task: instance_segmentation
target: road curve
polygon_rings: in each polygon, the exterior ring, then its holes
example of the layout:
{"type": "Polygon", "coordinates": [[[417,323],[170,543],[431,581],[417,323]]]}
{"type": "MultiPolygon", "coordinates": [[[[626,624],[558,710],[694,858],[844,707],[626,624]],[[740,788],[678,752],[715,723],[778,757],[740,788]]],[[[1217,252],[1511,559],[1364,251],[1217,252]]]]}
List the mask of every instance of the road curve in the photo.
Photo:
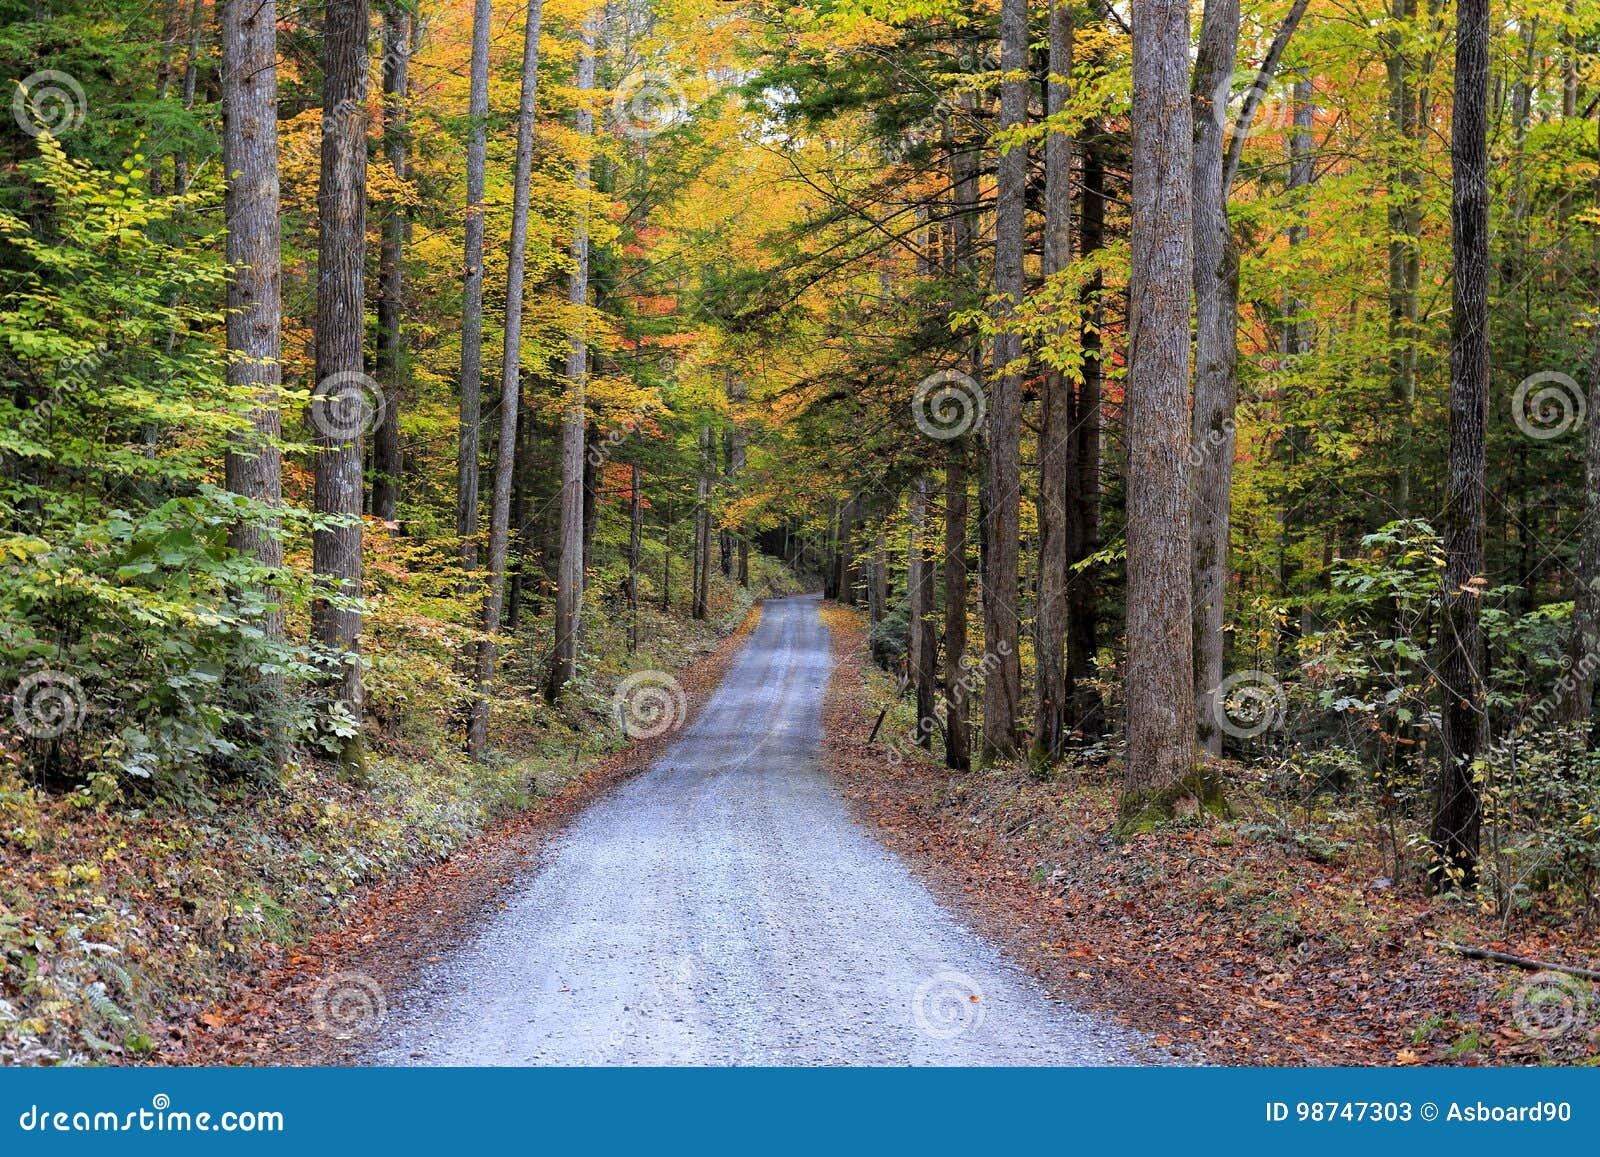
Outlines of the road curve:
{"type": "Polygon", "coordinates": [[[898,860],[852,821],[843,799],[819,763],[821,702],[833,662],[815,597],[767,601],[762,619],[699,718],[655,765],[580,815],[508,901],[469,942],[442,955],[396,1003],[367,1062],[393,1065],[660,1064],[1134,1064],[1143,1040],[1127,1030],[1053,1001],[1028,977],[946,912],[898,860]]]}

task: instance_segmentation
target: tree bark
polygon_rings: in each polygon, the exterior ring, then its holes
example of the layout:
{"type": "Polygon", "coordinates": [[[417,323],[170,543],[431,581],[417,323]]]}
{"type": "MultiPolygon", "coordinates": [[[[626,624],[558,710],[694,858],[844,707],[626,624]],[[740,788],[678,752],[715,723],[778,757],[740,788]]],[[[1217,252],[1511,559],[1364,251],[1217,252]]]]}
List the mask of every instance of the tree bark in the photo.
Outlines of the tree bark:
{"type": "Polygon", "coordinates": [[[933,614],[935,582],[930,520],[931,483],[924,475],[913,481],[910,495],[908,548],[909,666],[913,683],[917,713],[916,743],[928,748],[938,727],[935,714],[938,640],[933,614]]]}
{"type": "Polygon", "coordinates": [[[711,516],[710,505],[713,435],[709,425],[702,425],[699,435],[699,464],[696,490],[695,539],[694,546],[695,564],[692,618],[705,621],[709,616],[709,576],[711,557],[711,516]]]}
{"type": "Polygon", "coordinates": [[[949,444],[946,461],[944,540],[945,595],[944,614],[945,745],[946,766],[956,770],[970,769],[970,732],[967,709],[970,693],[967,642],[968,567],[967,562],[968,480],[966,438],[959,438],[949,444]]]}
{"type": "MultiPolygon", "coordinates": [[[[1560,718],[1567,724],[1588,723],[1592,719],[1595,688],[1595,664],[1600,661],[1600,327],[1591,338],[1591,356],[1585,431],[1585,484],[1582,527],[1576,567],[1578,579],[1571,639],[1569,647],[1570,677],[1560,704],[1560,718]]],[[[1595,201],[1600,206],[1600,175],[1595,180],[1595,201]]],[[[1597,137],[1600,137],[1600,118],[1597,118],[1597,137]]]]}
{"type": "MultiPolygon", "coordinates": [[[[1067,678],[1073,729],[1088,738],[1096,738],[1104,731],[1103,704],[1093,684],[1098,637],[1097,588],[1095,574],[1084,562],[1099,550],[1102,437],[1102,276],[1096,271],[1083,289],[1088,312],[1080,339],[1083,352],[1082,382],[1075,399],[1073,418],[1076,435],[1073,464],[1074,494],[1068,527],[1068,610],[1067,678]]],[[[1080,247],[1086,257],[1104,247],[1105,169],[1097,134],[1091,133],[1083,149],[1080,247]]]]}
{"type": "MultiPolygon", "coordinates": [[[[589,348],[584,326],[589,294],[589,242],[585,208],[581,206],[569,249],[574,268],[569,278],[568,301],[574,315],[566,363],[566,400],[561,429],[560,558],[554,627],[555,643],[546,696],[553,702],[575,674],[580,640],[585,554],[585,475],[587,469],[585,399],[589,348]]],[[[585,149],[593,132],[593,115],[587,100],[595,79],[595,18],[592,14],[584,21],[576,81],[579,94],[574,127],[585,149]]],[[[587,156],[578,161],[574,174],[575,191],[580,199],[588,197],[591,170],[587,156]]]]}
{"type": "Polygon", "coordinates": [[[1133,128],[1129,371],[1125,403],[1128,450],[1127,543],[1127,765],[1120,827],[1134,831],[1168,819],[1177,800],[1196,780],[1192,647],[1188,466],[1189,295],[1193,280],[1191,178],[1193,131],[1188,86],[1188,6],[1175,0],[1135,0],[1133,11],[1133,128]]]}
{"type": "MultiPolygon", "coordinates": [[[[736,374],[729,379],[729,396],[732,412],[732,424],[729,437],[729,481],[738,493],[743,491],[748,455],[748,434],[745,427],[748,384],[740,375],[736,374]]],[[[740,526],[737,533],[737,580],[741,588],[749,588],[749,549],[750,527],[740,526]]]]}
{"type": "MultiPolygon", "coordinates": [[[[1021,373],[1017,365],[1023,354],[1021,336],[1011,330],[1014,314],[1022,302],[1027,170],[1027,148],[1019,141],[998,159],[995,277],[997,335],[994,340],[994,376],[989,409],[988,486],[991,505],[983,521],[988,545],[983,587],[987,676],[983,696],[983,748],[986,759],[1006,759],[1020,754],[1018,723],[1022,711],[1018,614],[1019,580],[1021,373]]],[[[1028,0],[1001,0],[1001,64],[1007,78],[1001,84],[1001,130],[1020,128],[1027,118],[1028,0]]]]}
{"type": "Polygon", "coordinates": [[[1420,148],[1419,108],[1412,64],[1407,55],[1407,24],[1416,14],[1415,0],[1392,0],[1389,15],[1393,28],[1383,36],[1388,53],[1386,60],[1392,162],[1386,210],[1391,237],[1388,248],[1388,289],[1390,361],[1390,388],[1396,411],[1392,456],[1395,470],[1391,494],[1391,504],[1395,518],[1409,518],[1411,499],[1411,456],[1416,389],[1420,270],[1418,243],[1421,226],[1421,176],[1415,151],[1420,148]]]}
{"type": "MultiPolygon", "coordinates": [[[[403,467],[403,450],[398,421],[406,390],[402,328],[404,311],[404,249],[409,231],[408,211],[398,198],[385,208],[381,229],[377,331],[376,376],[387,400],[374,434],[371,513],[377,518],[392,523],[397,517],[403,467]]],[[[407,87],[411,37],[411,13],[397,0],[387,0],[382,17],[383,149],[397,183],[406,181],[408,164],[407,87]]]]}
{"type": "Polygon", "coordinates": [[[1220,756],[1222,734],[1216,723],[1214,698],[1222,679],[1224,602],[1235,426],[1238,259],[1227,214],[1227,191],[1222,184],[1230,118],[1227,102],[1236,68],[1240,18],[1238,0],[1206,0],[1193,76],[1194,147],[1191,171],[1196,319],[1192,449],[1193,493],[1191,541],[1194,687],[1199,741],[1208,754],[1220,756]]]}
{"type": "Polygon", "coordinates": [[[468,753],[480,756],[487,743],[491,688],[496,662],[496,645],[492,637],[500,631],[506,573],[511,487],[516,452],[521,379],[521,338],[529,204],[543,0],[530,0],[525,22],[513,195],[513,214],[508,262],[499,431],[488,546],[487,578],[482,623],[486,637],[479,642],[476,696],[472,707],[468,733],[468,753]]]}
{"type": "Polygon", "coordinates": [[[1444,534],[1446,558],[1441,615],[1441,767],[1435,795],[1431,840],[1437,858],[1429,873],[1436,890],[1476,885],[1481,809],[1473,762],[1482,748],[1485,718],[1484,646],[1479,607],[1484,584],[1483,533],[1489,364],[1488,317],[1489,250],[1488,119],[1490,5],[1488,0],[1459,0],[1457,8],[1455,78],[1451,140],[1453,261],[1448,453],[1444,534]]]}
{"type": "Polygon", "coordinates": [[[641,559],[643,516],[641,489],[641,473],[638,466],[633,465],[630,472],[630,504],[629,572],[627,598],[630,615],[629,646],[630,652],[637,650],[639,638],[639,583],[641,559]]]}
{"type": "MultiPolygon", "coordinates": [[[[275,0],[226,0],[221,9],[221,70],[227,262],[231,271],[227,288],[226,342],[230,355],[227,370],[229,387],[252,391],[256,400],[250,413],[252,432],[231,444],[225,459],[226,488],[272,510],[282,505],[280,400],[282,299],[281,295],[275,0]]],[[[276,771],[285,756],[282,722],[275,710],[282,695],[283,678],[276,674],[244,673],[245,694],[276,771]]],[[[284,556],[277,515],[244,518],[230,529],[230,546],[271,573],[282,569],[284,556]]],[[[259,625],[269,644],[283,641],[285,630],[284,614],[275,594],[268,591],[269,606],[259,625]]]]}
{"type": "MultiPolygon", "coordinates": [[[[336,516],[340,522],[313,530],[314,599],[311,612],[312,634],[328,653],[333,697],[359,724],[364,710],[360,641],[363,617],[354,604],[362,592],[363,437],[374,403],[364,371],[364,277],[367,161],[365,119],[369,59],[368,50],[369,10],[367,0],[328,0],[324,30],[324,110],[318,198],[319,240],[315,369],[322,409],[313,408],[315,427],[314,509],[318,514],[336,516]]],[[[359,733],[344,742],[339,761],[349,774],[365,778],[365,752],[359,733]]]]}
{"type": "MultiPolygon", "coordinates": [[[[1068,714],[1065,651],[1069,606],[1067,598],[1068,528],[1072,485],[1076,480],[1069,477],[1074,458],[1073,385],[1059,369],[1046,368],[1041,403],[1038,576],[1035,627],[1035,668],[1036,696],[1032,756],[1037,762],[1051,763],[1061,752],[1068,714]]],[[[1066,133],[1052,130],[1046,138],[1043,273],[1048,279],[1069,267],[1072,255],[1072,201],[1071,178],[1073,142],[1066,133]]],[[[1069,94],[1073,41],[1072,8],[1065,0],[1051,0],[1046,112],[1051,117],[1064,111],[1069,94]]]]}
{"type": "Polygon", "coordinates": [[[492,12],[490,0],[475,0],[469,78],[469,135],[466,166],[467,198],[464,226],[463,307],[460,382],[456,520],[463,568],[471,572],[478,567],[479,497],[479,461],[481,445],[481,409],[484,212],[485,208],[489,55],[492,12]]]}

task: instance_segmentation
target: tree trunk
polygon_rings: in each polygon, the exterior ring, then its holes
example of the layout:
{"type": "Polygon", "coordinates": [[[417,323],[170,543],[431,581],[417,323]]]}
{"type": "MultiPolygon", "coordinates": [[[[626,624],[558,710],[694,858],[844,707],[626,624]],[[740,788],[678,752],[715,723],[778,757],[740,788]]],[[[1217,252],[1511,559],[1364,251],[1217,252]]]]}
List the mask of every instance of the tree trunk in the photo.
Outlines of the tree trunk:
{"type": "MultiPolygon", "coordinates": [[[[1082,382],[1076,396],[1073,417],[1076,434],[1073,465],[1074,500],[1069,508],[1068,541],[1068,601],[1067,680],[1073,729],[1092,739],[1103,733],[1103,704],[1094,685],[1098,611],[1095,575],[1083,562],[1100,549],[1100,489],[1103,367],[1101,329],[1104,313],[1101,302],[1102,276],[1095,272],[1083,290],[1089,307],[1080,340],[1083,353],[1082,382]]],[[[1080,238],[1081,252],[1087,257],[1104,247],[1105,169],[1097,135],[1092,133],[1083,150],[1082,200],[1080,238]]]]}
{"type": "MultiPolygon", "coordinates": [[[[1600,327],[1591,338],[1591,356],[1585,436],[1585,486],[1582,528],[1576,565],[1578,582],[1569,652],[1569,675],[1560,704],[1560,718],[1567,724],[1588,723],[1592,720],[1595,686],[1595,667],[1600,661],[1600,327]]],[[[1595,200],[1600,205],[1600,175],[1595,180],[1595,200]]],[[[1600,118],[1597,118],[1597,136],[1600,136],[1600,118]]]]}
{"type": "MultiPolygon", "coordinates": [[[[1018,614],[1019,578],[1021,373],[1017,365],[1023,354],[1020,334],[1002,331],[994,338],[994,378],[989,409],[988,485],[991,503],[983,523],[988,544],[983,590],[987,674],[983,702],[984,756],[1001,760],[1019,755],[1018,721],[1022,710],[1018,614]]],[[[1027,147],[1017,142],[999,158],[996,218],[995,290],[998,299],[996,326],[1009,328],[1022,298],[1027,169],[1027,147]]],[[[1028,27],[1027,0],[1001,0],[1001,63],[1007,77],[1001,88],[1001,130],[1015,130],[1026,122],[1028,91],[1027,69],[1028,27]]]]}
{"type": "MultiPolygon", "coordinates": [[[[574,329],[570,337],[566,363],[567,397],[561,427],[560,559],[554,628],[554,653],[546,694],[553,703],[565,685],[574,677],[580,640],[585,559],[585,478],[587,469],[585,404],[588,346],[583,320],[588,307],[589,243],[585,210],[581,208],[571,241],[570,253],[574,267],[569,279],[568,301],[573,310],[574,329]]],[[[580,95],[575,114],[575,129],[584,149],[593,133],[592,113],[586,99],[595,79],[595,16],[584,21],[576,82],[580,95]]],[[[587,197],[590,183],[590,165],[586,156],[578,161],[573,177],[578,197],[587,197]]]]}
{"type": "MultiPolygon", "coordinates": [[[[314,509],[318,514],[340,516],[341,522],[313,530],[314,600],[311,613],[313,635],[326,650],[334,699],[359,723],[363,716],[362,668],[359,655],[362,615],[353,604],[362,593],[363,437],[374,414],[375,396],[364,370],[364,276],[367,162],[365,116],[368,75],[368,0],[328,0],[324,30],[324,110],[318,202],[320,220],[315,368],[317,381],[312,415],[316,431],[314,509]]],[[[342,745],[340,764],[358,779],[365,778],[365,753],[359,732],[342,745]]]]}
{"type": "Polygon", "coordinates": [[[887,538],[886,531],[880,523],[871,558],[871,584],[872,592],[871,605],[876,608],[875,612],[869,610],[869,619],[874,623],[880,621],[887,612],[889,596],[889,581],[887,561],[887,538]]]}
{"type": "Polygon", "coordinates": [[[526,15],[513,194],[513,215],[508,262],[499,431],[491,511],[486,588],[481,625],[487,637],[479,642],[476,697],[472,707],[468,735],[468,753],[479,756],[486,747],[490,709],[489,696],[496,663],[496,646],[492,637],[500,631],[506,571],[511,487],[516,452],[521,379],[521,338],[530,187],[543,0],[531,0],[526,15]]]}
{"type": "Polygon", "coordinates": [[[1236,67],[1240,20],[1238,0],[1206,0],[1193,76],[1194,150],[1191,170],[1196,321],[1192,451],[1189,459],[1193,467],[1192,558],[1193,669],[1199,741],[1208,754],[1220,756],[1222,733],[1215,720],[1218,712],[1214,700],[1222,678],[1224,605],[1232,470],[1235,436],[1238,259],[1227,214],[1227,192],[1222,183],[1230,117],[1227,104],[1236,67]]]}
{"type": "Polygon", "coordinates": [[[630,470],[630,514],[629,569],[627,598],[630,616],[629,641],[629,652],[637,650],[639,638],[639,583],[641,559],[643,512],[641,492],[641,472],[635,464],[630,470]]]}
{"type": "Polygon", "coordinates": [[[1142,829],[1169,818],[1179,797],[1198,790],[1195,760],[1188,481],[1189,294],[1193,281],[1191,178],[1193,131],[1188,86],[1188,6],[1175,0],[1135,0],[1133,11],[1132,206],[1129,304],[1130,352],[1125,407],[1128,450],[1127,543],[1127,765],[1120,826],[1124,832],[1142,829]]]}
{"type": "Polygon", "coordinates": [[[1457,8],[1455,79],[1451,142],[1453,256],[1448,458],[1444,537],[1446,557],[1441,614],[1441,768],[1435,796],[1431,840],[1437,858],[1429,877],[1437,890],[1476,885],[1481,809],[1473,764],[1482,747],[1485,719],[1484,646],[1479,607],[1484,586],[1483,531],[1489,364],[1488,317],[1489,245],[1488,222],[1488,176],[1489,0],[1459,0],[1457,8]]]}
{"type": "MultiPolygon", "coordinates": [[[[1048,763],[1059,757],[1067,718],[1067,686],[1064,659],[1069,608],[1067,599],[1068,531],[1072,464],[1074,459],[1073,386],[1059,369],[1046,368],[1041,401],[1038,582],[1035,625],[1036,703],[1032,752],[1034,761],[1048,763]]],[[[1063,132],[1052,131],[1046,139],[1043,273],[1047,279],[1067,269],[1072,258],[1072,139],[1063,132]]],[[[1063,112],[1069,95],[1073,39],[1072,8],[1065,0],[1052,0],[1050,11],[1049,79],[1047,83],[1047,115],[1063,112]]]]}
{"type": "MultiPolygon", "coordinates": [[[[405,392],[403,337],[404,249],[409,230],[408,212],[397,194],[383,214],[380,249],[376,376],[385,396],[385,405],[374,434],[374,475],[371,510],[376,518],[390,523],[396,521],[403,466],[403,451],[398,420],[405,392]]],[[[383,148],[397,184],[406,181],[408,161],[407,91],[412,16],[398,0],[387,0],[382,14],[382,68],[384,136],[383,148]]]]}
{"type": "Polygon", "coordinates": [[[1418,167],[1421,131],[1417,93],[1412,77],[1414,69],[1407,55],[1408,24],[1416,15],[1415,0],[1393,0],[1388,17],[1395,28],[1383,36],[1388,53],[1386,61],[1392,162],[1387,202],[1387,213],[1391,237],[1388,249],[1389,342],[1391,347],[1390,390],[1396,408],[1395,435],[1392,450],[1395,471],[1390,503],[1396,518],[1409,518],[1411,499],[1412,429],[1416,396],[1418,301],[1420,266],[1418,244],[1421,227],[1421,175],[1418,167]]]}
{"type": "Polygon", "coordinates": [[[464,288],[461,351],[456,519],[463,568],[469,571],[478,568],[479,498],[479,461],[481,445],[482,316],[484,271],[483,261],[487,139],[489,54],[492,13],[490,0],[475,0],[469,86],[469,136],[466,165],[467,195],[463,279],[464,288]]]}
{"type": "MultiPolygon", "coordinates": [[[[227,370],[229,386],[253,391],[257,401],[250,414],[253,432],[231,444],[224,463],[226,488],[272,510],[281,505],[280,411],[282,302],[281,297],[275,0],[227,0],[221,11],[221,70],[227,262],[231,271],[227,289],[226,343],[230,354],[227,370]]],[[[279,705],[283,688],[282,675],[244,672],[245,695],[275,771],[286,755],[279,705]]],[[[230,530],[231,547],[273,573],[283,568],[284,553],[276,515],[258,515],[237,522],[230,530]]],[[[270,644],[284,639],[284,613],[270,592],[271,608],[261,618],[260,627],[270,644]]]]}
{"type": "Polygon", "coordinates": [[[938,640],[933,616],[935,582],[930,517],[931,482],[924,476],[914,480],[910,494],[908,547],[909,665],[914,689],[917,714],[916,743],[928,748],[938,727],[935,714],[938,640]]]}
{"type": "Polygon", "coordinates": [[[711,515],[710,506],[713,436],[710,426],[702,426],[699,435],[699,471],[697,477],[695,527],[695,567],[692,618],[705,621],[709,616],[709,575],[711,560],[711,515]]]}
{"type": "MultiPolygon", "coordinates": [[[[748,434],[746,428],[746,404],[748,400],[748,383],[736,373],[729,380],[729,396],[732,412],[732,425],[730,433],[729,468],[730,481],[737,493],[743,493],[748,454],[748,434]]],[[[737,533],[737,580],[741,588],[749,588],[749,551],[750,527],[741,524],[737,533]]]]}
{"type": "Polygon", "coordinates": [[[970,768],[970,732],[968,718],[971,673],[967,665],[967,610],[968,588],[967,548],[968,477],[967,466],[968,449],[965,438],[955,440],[948,446],[946,462],[944,544],[945,588],[944,655],[945,706],[945,764],[956,771],[970,768]]]}

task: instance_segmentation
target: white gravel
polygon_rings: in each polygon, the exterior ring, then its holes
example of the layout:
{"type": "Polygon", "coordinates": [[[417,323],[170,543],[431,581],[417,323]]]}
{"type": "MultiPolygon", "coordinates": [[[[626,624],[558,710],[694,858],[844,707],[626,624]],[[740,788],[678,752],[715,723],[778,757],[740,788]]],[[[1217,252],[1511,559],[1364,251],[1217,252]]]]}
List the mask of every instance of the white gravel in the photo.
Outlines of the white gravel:
{"type": "Polygon", "coordinates": [[[852,821],[844,801],[818,762],[821,705],[832,662],[814,596],[766,602],[763,619],[697,721],[655,766],[586,810],[472,940],[445,953],[399,996],[365,1060],[377,1064],[503,1065],[558,1064],[816,1065],[1125,1064],[1147,1056],[1141,1035],[1050,999],[1035,982],[944,910],[899,861],[852,821]]]}

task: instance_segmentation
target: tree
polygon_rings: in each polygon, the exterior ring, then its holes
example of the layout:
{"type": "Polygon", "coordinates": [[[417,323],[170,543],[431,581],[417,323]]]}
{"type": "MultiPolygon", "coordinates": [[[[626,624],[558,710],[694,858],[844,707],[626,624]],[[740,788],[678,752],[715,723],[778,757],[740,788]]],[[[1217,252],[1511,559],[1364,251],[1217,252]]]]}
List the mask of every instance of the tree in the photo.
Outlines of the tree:
{"type": "MultiPolygon", "coordinates": [[[[1572,678],[1560,702],[1561,719],[1568,724],[1589,723],[1593,715],[1595,684],[1594,666],[1600,659],[1600,328],[1596,329],[1591,341],[1587,413],[1591,416],[1585,427],[1585,453],[1583,517],[1576,568],[1577,586],[1568,656],[1572,678]]],[[[1600,173],[1595,178],[1595,200],[1600,203],[1600,173]]]]}
{"type": "Polygon", "coordinates": [[[1475,761],[1482,747],[1485,720],[1484,645],[1480,612],[1484,587],[1483,529],[1488,407],[1489,170],[1488,166],[1489,0],[1460,0],[1457,6],[1454,93],[1451,135],[1451,214],[1453,254],[1448,456],[1444,524],[1445,566],[1441,607],[1441,764],[1435,792],[1431,841],[1436,856],[1429,878],[1436,889],[1475,887],[1481,816],[1475,761]]]}
{"type": "Polygon", "coordinates": [[[1227,103],[1236,66],[1240,18],[1238,0],[1206,0],[1193,74],[1194,145],[1191,171],[1196,319],[1193,420],[1192,596],[1195,694],[1199,706],[1198,733],[1203,746],[1211,755],[1220,755],[1222,734],[1214,719],[1217,711],[1213,700],[1222,681],[1224,607],[1232,462],[1235,450],[1236,355],[1238,258],[1228,217],[1223,177],[1230,117],[1227,103]]]}
{"type": "MultiPolygon", "coordinates": [[[[259,403],[250,413],[253,437],[235,440],[224,459],[226,488],[268,508],[279,508],[282,500],[279,393],[281,374],[281,296],[276,54],[276,10],[274,0],[226,0],[221,9],[221,73],[225,190],[224,209],[229,225],[225,250],[230,271],[227,292],[226,339],[230,356],[227,368],[228,385],[255,390],[259,403]]],[[[283,567],[284,555],[278,518],[249,517],[234,524],[229,545],[274,573],[283,567]]],[[[281,727],[274,711],[284,686],[280,675],[247,675],[246,693],[276,760],[283,757],[281,727]]],[[[271,594],[260,627],[270,641],[284,638],[284,613],[271,594]]]]}
{"type": "Polygon", "coordinates": [[[360,652],[362,575],[363,438],[379,400],[364,373],[364,280],[367,165],[365,115],[368,80],[368,0],[329,0],[324,28],[324,106],[318,197],[319,222],[315,398],[312,413],[316,434],[314,505],[321,519],[313,536],[313,570],[317,580],[311,630],[325,651],[336,706],[345,718],[340,764],[359,777],[364,776],[365,754],[360,728],[364,707],[360,652]]]}
{"type": "MultiPolygon", "coordinates": [[[[1077,480],[1069,477],[1074,457],[1073,385],[1060,368],[1048,367],[1044,374],[1039,441],[1039,564],[1035,634],[1035,709],[1033,757],[1047,763],[1060,755],[1067,719],[1067,681],[1064,655],[1068,609],[1067,588],[1069,506],[1076,500],[1069,491],[1077,480]]],[[[1043,271],[1047,278],[1065,271],[1072,259],[1072,140],[1057,127],[1048,132],[1045,149],[1045,219],[1043,271]]],[[[1051,0],[1050,13],[1049,78],[1047,82],[1047,116],[1063,116],[1070,91],[1073,30],[1071,5],[1063,0],[1051,0]]]]}
{"type": "Polygon", "coordinates": [[[1188,96],[1188,6],[1175,0],[1137,0],[1133,9],[1133,189],[1129,299],[1130,352],[1125,408],[1128,451],[1127,542],[1127,767],[1121,810],[1121,829],[1128,832],[1169,818],[1180,795],[1195,790],[1194,697],[1191,650],[1188,460],[1189,299],[1193,276],[1191,163],[1193,147],[1192,113],[1188,96]]]}
{"type": "MultiPolygon", "coordinates": [[[[994,377],[989,407],[987,484],[991,505],[983,518],[987,548],[982,587],[986,647],[991,668],[983,687],[983,749],[988,758],[1009,758],[1019,754],[1018,721],[1022,711],[1018,607],[1020,511],[1021,360],[1023,352],[1021,336],[1009,323],[1022,303],[1027,171],[1027,149],[1020,140],[1010,139],[998,159],[996,214],[994,377]]],[[[1027,120],[1028,0],[1001,0],[1001,132],[1020,130],[1027,120]]]]}
{"type": "Polygon", "coordinates": [[[500,425],[491,508],[486,587],[482,624],[485,637],[478,643],[477,686],[468,729],[468,751],[475,756],[481,754],[487,743],[491,688],[496,662],[495,636],[501,629],[508,547],[511,492],[516,453],[521,377],[522,329],[529,204],[543,0],[530,0],[525,19],[513,197],[513,212],[508,264],[500,407],[500,425]]]}
{"type": "Polygon", "coordinates": [[[1226,100],[1235,72],[1240,21],[1238,0],[1208,0],[1204,10],[1199,50],[1194,69],[1195,149],[1192,163],[1195,264],[1196,331],[1193,418],[1194,503],[1192,517],[1193,590],[1192,595],[1195,691],[1200,706],[1199,738],[1209,754],[1221,755],[1220,702],[1225,642],[1224,625],[1231,506],[1236,437],[1239,260],[1227,209],[1234,178],[1258,107],[1309,0],[1295,0],[1281,24],[1231,126],[1226,100]]]}
{"type": "MultiPolygon", "coordinates": [[[[376,377],[384,392],[385,404],[374,434],[371,512],[379,519],[393,523],[397,517],[403,466],[403,452],[399,424],[405,374],[403,334],[405,272],[404,252],[409,230],[408,213],[399,193],[384,209],[381,228],[377,338],[376,377]]],[[[412,49],[412,18],[401,0],[386,0],[382,15],[383,150],[398,189],[406,181],[408,141],[407,113],[408,65],[412,49]]]]}
{"type": "MultiPolygon", "coordinates": [[[[1103,275],[1093,271],[1079,296],[1084,315],[1079,341],[1082,352],[1082,380],[1074,398],[1072,479],[1073,495],[1067,528],[1068,584],[1067,685],[1071,702],[1073,727],[1091,739],[1099,736],[1104,726],[1102,701],[1091,681],[1095,674],[1099,610],[1095,576],[1090,560],[1099,549],[1102,436],[1102,332],[1105,316],[1101,298],[1103,275]]],[[[1079,240],[1081,255],[1090,258],[1103,250],[1106,194],[1106,172],[1097,131],[1084,141],[1079,240]]]]}
{"type": "MultiPolygon", "coordinates": [[[[585,430],[585,385],[588,372],[588,343],[585,333],[589,291],[589,243],[586,199],[590,183],[589,161],[585,156],[574,168],[574,186],[579,199],[578,216],[574,224],[570,250],[573,267],[569,280],[568,302],[574,311],[566,363],[567,393],[561,427],[560,553],[554,630],[555,642],[547,695],[553,702],[575,674],[581,628],[585,556],[585,430]]],[[[575,114],[575,132],[585,144],[593,131],[593,114],[587,100],[595,82],[595,17],[592,13],[584,22],[576,79],[579,96],[575,114]]]]}
{"type": "Polygon", "coordinates": [[[917,476],[910,492],[907,579],[909,614],[908,638],[909,666],[917,709],[917,743],[922,746],[929,746],[937,726],[934,709],[937,692],[938,637],[934,617],[935,564],[931,541],[933,533],[930,516],[932,484],[925,476],[917,476]]]}
{"type": "Polygon", "coordinates": [[[460,425],[458,438],[456,524],[464,569],[475,570],[478,562],[477,539],[479,527],[479,459],[481,448],[482,321],[484,269],[483,257],[489,99],[490,0],[475,0],[470,68],[469,111],[470,122],[466,170],[467,195],[465,223],[459,400],[460,425]]]}

